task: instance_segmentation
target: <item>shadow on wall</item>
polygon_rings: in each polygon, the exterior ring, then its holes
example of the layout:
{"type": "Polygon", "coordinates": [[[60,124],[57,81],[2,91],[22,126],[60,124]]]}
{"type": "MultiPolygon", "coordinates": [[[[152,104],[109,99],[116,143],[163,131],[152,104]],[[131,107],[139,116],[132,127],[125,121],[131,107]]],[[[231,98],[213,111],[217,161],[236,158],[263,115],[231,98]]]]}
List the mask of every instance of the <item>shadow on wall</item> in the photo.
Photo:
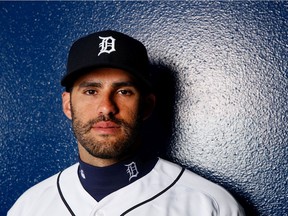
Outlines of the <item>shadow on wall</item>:
{"type": "Polygon", "coordinates": [[[163,158],[170,159],[169,152],[171,140],[173,136],[174,121],[175,113],[174,109],[176,88],[175,83],[174,71],[163,64],[158,63],[151,65],[151,77],[152,83],[156,97],[156,107],[151,117],[147,120],[143,126],[142,137],[145,143],[144,147],[142,151],[152,156],[159,156],[163,158]]]}
{"type": "MultiPolygon", "coordinates": [[[[175,128],[175,111],[177,95],[180,91],[177,91],[177,72],[170,67],[165,65],[162,63],[154,63],[151,65],[152,77],[152,81],[157,98],[155,111],[152,115],[146,122],[143,128],[142,134],[144,142],[142,153],[149,156],[159,156],[168,160],[175,162],[179,161],[179,158],[173,157],[173,145],[173,138],[178,132],[177,128],[175,128]]],[[[200,167],[186,167],[190,170],[222,186],[229,191],[245,210],[246,216],[258,216],[259,214],[257,210],[250,201],[250,194],[242,189],[238,183],[232,180],[220,176],[216,176],[207,169],[200,167]]]]}

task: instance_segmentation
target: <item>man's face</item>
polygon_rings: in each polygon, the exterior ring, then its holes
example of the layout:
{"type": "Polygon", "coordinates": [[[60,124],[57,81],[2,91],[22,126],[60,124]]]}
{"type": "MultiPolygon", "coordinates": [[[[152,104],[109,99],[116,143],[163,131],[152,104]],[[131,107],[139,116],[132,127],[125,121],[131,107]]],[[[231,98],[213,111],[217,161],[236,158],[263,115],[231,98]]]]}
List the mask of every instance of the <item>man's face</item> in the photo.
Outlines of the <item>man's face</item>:
{"type": "Polygon", "coordinates": [[[89,73],[78,79],[74,85],[71,93],[63,94],[63,107],[65,107],[65,100],[68,107],[68,111],[64,109],[65,114],[72,119],[73,130],[80,145],[84,147],[89,154],[97,158],[108,159],[119,159],[126,155],[136,144],[136,140],[141,122],[145,116],[144,111],[140,109],[142,102],[140,92],[136,86],[132,77],[126,72],[120,69],[102,68],[89,73]]]}

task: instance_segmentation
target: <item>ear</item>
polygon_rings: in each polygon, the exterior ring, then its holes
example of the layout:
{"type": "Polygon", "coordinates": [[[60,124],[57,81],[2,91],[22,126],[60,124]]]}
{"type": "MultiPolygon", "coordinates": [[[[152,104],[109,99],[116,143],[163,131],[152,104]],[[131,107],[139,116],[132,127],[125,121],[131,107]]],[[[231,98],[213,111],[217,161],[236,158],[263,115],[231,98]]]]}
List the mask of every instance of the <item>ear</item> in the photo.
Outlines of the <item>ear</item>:
{"type": "Polygon", "coordinates": [[[143,120],[147,120],[145,119],[149,118],[153,111],[156,103],[156,96],[154,94],[150,94],[146,96],[143,102],[144,102],[143,105],[144,105],[143,112],[143,120]]]}
{"type": "Polygon", "coordinates": [[[72,119],[71,102],[70,104],[71,97],[71,93],[67,92],[63,92],[62,95],[62,108],[64,113],[67,117],[68,118],[71,120],[72,119]]]}

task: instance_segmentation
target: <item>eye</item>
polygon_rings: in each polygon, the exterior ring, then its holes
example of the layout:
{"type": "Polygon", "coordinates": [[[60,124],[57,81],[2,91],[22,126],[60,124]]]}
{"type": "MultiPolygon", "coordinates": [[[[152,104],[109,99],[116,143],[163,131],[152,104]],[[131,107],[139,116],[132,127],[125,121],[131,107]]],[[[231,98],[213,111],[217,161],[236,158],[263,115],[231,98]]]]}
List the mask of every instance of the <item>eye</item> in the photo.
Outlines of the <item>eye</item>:
{"type": "Polygon", "coordinates": [[[97,94],[97,91],[92,89],[88,89],[90,90],[86,90],[85,89],[84,94],[89,95],[93,95],[97,94]]]}
{"type": "Polygon", "coordinates": [[[134,93],[130,90],[122,89],[117,92],[122,95],[129,96],[133,94],[134,93]]]}

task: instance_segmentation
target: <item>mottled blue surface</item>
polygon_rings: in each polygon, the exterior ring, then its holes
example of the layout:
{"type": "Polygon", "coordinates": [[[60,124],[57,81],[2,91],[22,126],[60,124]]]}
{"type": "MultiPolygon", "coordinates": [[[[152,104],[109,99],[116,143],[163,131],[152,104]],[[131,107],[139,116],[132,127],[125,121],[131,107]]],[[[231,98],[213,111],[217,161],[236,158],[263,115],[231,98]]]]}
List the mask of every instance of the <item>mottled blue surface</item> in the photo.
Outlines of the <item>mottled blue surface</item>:
{"type": "Polygon", "coordinates": [[[0,170],[1,186],[0,190],[1,206],[0,215],[4,215],[18,197],[29,187],[75,162],[77,158],[76,143],[70,128],[70,123],[61,111],[61,88],[59,81],[65,71],[66,58],[69,47],[76,38],[95,31],[110,28],[129,34],[144,42],[154,63],[160,64],[161,74],[157,79],[161,84],[159,89],[160,99],[160,121],[165,122],[166,131],[153,130],[149,132],[160,140],[168,131],[173,134],[168,137],[171,143],[170,147],[165,147],[169,158],[222,185],[233,194],[246,210],[248,215],[275,216],[288,214],[287,196],[288,90],[287,52],[288,48],[288,2],[282,1],[204,2],[109,2],[11,2],[0,2],[0,59],[0,141],[1,166],[0,170]],[[166,106],[167,98],[174,98],[173,108],[166,106]],[[174,115],[169,113],[172,108],[174,115]]]}

